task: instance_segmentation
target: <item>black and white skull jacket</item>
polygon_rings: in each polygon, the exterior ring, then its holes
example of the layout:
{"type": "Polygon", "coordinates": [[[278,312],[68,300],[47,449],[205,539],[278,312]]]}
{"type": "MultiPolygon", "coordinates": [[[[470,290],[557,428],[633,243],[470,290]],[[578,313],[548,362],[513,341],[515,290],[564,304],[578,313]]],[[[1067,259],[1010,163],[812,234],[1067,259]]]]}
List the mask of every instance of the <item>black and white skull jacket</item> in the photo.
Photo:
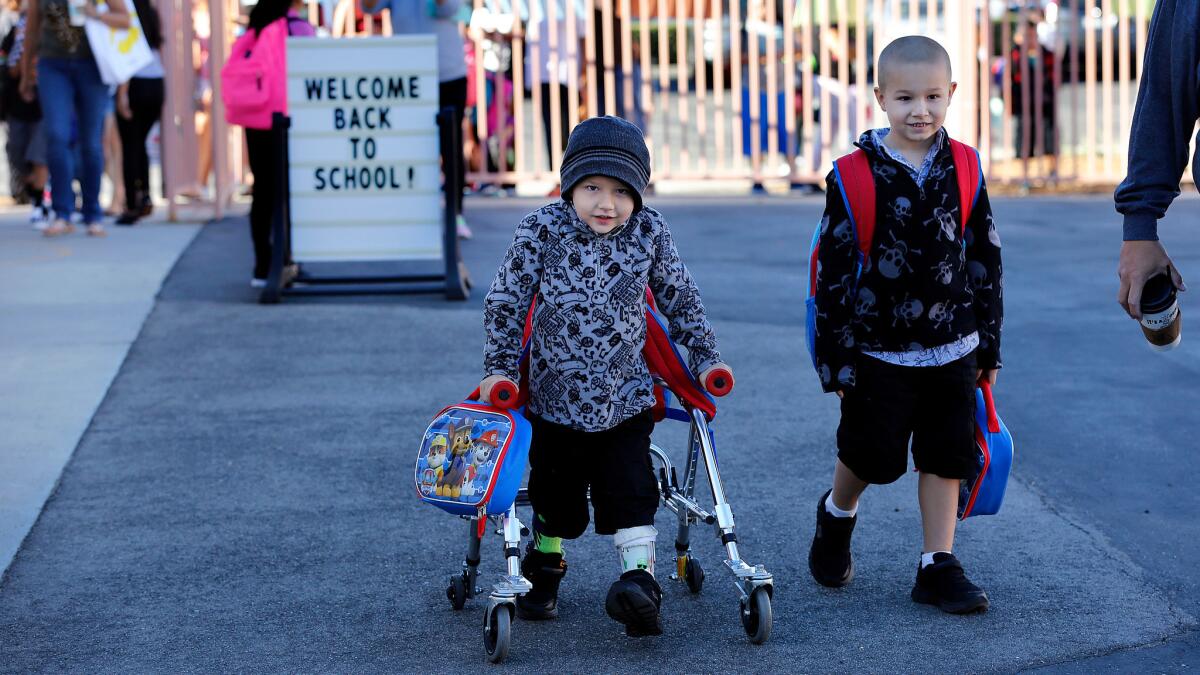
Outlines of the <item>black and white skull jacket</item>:
{"type": "Polygon", "coordinates": [[[486,337],[484,365],[486,375],[502,375],[517,382],[523,332],[530,306],[536,297],[529,364],[529,411],[545,419],[586,431],[609,429],[654,405],[652,380],[642,354],[647,334],[645,289],[649,286],[672,340],[688,349],[689,366],[696,375],[722,360],[695,283],[679,256],[666,221],[658,211],[645,206],[618,229],[603,236],[592,232],[567,201],[558,201],[532,212],[519,223],[514,239],[486,296],[484,316],[486,337]]]}
{"type": "Polygon", "coordinates": [[[855,230],[834,172],[827,177],[827,205],[820,225],[816,291],[814,357],[824,391],[853,388],[855,360],[860,351],[895,352],[916,351],[949,343],[978,331],[977,365],[984,369],[1000,367],[1000,337],[1003,313],[1001,249],[985,186],[981,187],[964,234],[959,217],[960,207],[954,164],[948,142],[937,155],[923,187],[919,187],[906,169],[879,148],[868,132],[857,143],[869,156],[876,189],[876,222],[870,254],[859,275],[855,230]]]}

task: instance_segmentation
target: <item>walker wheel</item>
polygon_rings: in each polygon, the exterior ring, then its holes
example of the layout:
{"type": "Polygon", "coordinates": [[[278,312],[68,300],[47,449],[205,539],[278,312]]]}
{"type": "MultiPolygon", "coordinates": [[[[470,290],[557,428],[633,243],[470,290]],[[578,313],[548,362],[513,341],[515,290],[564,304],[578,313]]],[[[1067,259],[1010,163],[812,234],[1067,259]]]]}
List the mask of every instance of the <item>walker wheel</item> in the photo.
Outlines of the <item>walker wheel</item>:
{"type": "Polygon", "coordinates": [[[463,574],[456,574],[451,577],[446,593],[451,605],[454,610],[460,610],[464,607],[467,597],[466,583],[463,574]]]}
{"type": "Polygon", "coordinates": [[[767,587],[761,586],[752,591],[750,597],[741,599],[741,620],[744,628],[752,644],[763,644],[769,637],[772,629],[773,617],[770,594],[767,587]]]}
{"type": "Polygon", "coordinates": [[[500,604],[490,610],[491,614],[489,625],[485,625],[484,632],[484,644],[489,663],[500,663],[504,661],[508,654],[511,642],[511,630],[512,606],[508,604],[500,604]]]}
{"type": "Polygon", "coordinates": [[[686,563],[684,569],[684,580],[689,590],[693,594],[698,594],[701,592],[705,578],[705,574],[703,569],[698,560],[694,558],[689,558],[686,563]]]}

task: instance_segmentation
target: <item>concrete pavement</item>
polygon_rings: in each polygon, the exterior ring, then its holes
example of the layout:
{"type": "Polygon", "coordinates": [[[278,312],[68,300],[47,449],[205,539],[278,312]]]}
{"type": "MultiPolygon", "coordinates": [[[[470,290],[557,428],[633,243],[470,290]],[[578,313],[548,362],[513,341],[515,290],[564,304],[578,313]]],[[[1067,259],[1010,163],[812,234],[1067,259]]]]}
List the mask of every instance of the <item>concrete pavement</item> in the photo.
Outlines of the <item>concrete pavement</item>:
{"type": "Polygon", "coordinates": [[[0,571],[7,567],[36,518],[150,312],[162,280],[199,229],[199,225],[169,225],[153,219],[134,228],[111,228],[108,238],[95,239],[79,234],[50,240],[43,237],[27,223],[28,207],[10,207],[0,210],[0,326],[0,428],[5,430],[0,436],[0,571]]]}
{"type": "MultiPolygon", "coordinates": [[[[820,198],[648,199],[667,214],[738,378],[738,391],[722,403],[716,427],[723,474],[747,559],[765,564],[777,577],[775,637],[760,649],[746,643],[736,616],[736,596],[720,568],[718,543],[701,529],[692,538],[709,576],[701,596],[667,585],[664,638],[630,641],[604,615],[601,599],[616,570],[610,541],[590,535],[566,546],[571,563],[557,623],[516,623],[509,668],[519,671],[957,671],[1182,669],[1194,657],[1200,578],[1192,563],[1200,549],[1194,454],[1196,341],[1164,356],[1148,352],[1135,325],[1117,314],[1113,268],[1120,227],[1106,198],[995,200],[1006,255],[1008,315],[999,405],[1019,444],[1015,474],[1002,515],[966,522],[957,547],[970,575],[988,589],[994,608],[983,616],[951,617],[907,600],[919,552],[914,479],[868,492],[854,543],[859,575],[850,587],[835,592],[815,586],[805,566],[814,503],[829,481],[837,403],[819,392],[802,344],[803,253],[822,204],[820,198]]],[[[382,671],[483,670],[479,600],[455,614],[442,594],[463,553],[463,523],[411,498],[411,445],[430,415],[474,386],[480,364],[482,288],[465,304],[424,297],[290,299],[278,307],[258,307],[244,279],[250,253],[243,221],[207,225],[179,259],[43,513],[0,586],[0,670],[127,671],[297,670],[382,671]]],[[[475,281],[485,288],[518,219],[538,202],[523,200],[467,201],[477,238],[465,247],[475,281]]],[[[1176,204],[1163,234],[1185,274],[1200,258],[1195,199],[1176,204]]],[[[499,573],[499,541],[491,536],[484,547],[484,583],[499,573]]],[[[669,567],[671,521],[660,513],[660,567],[669,567]]],[[[684,430],[664,423],[655,441],[679,449],[684,430]]]]}

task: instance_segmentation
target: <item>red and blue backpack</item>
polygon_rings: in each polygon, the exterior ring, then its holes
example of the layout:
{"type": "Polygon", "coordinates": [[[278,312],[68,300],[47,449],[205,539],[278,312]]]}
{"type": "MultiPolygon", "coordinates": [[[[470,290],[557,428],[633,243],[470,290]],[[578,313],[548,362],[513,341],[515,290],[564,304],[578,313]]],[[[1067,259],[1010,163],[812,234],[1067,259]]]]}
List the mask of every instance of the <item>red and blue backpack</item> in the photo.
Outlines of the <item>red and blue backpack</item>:
{"type": "MultiPolygon", "coordinates": [[[[870,256],[876,222],[876,190],[869,158],[864,150],[858,149],[834,162],[834,174],[854,230],[858,252],[855,279],[856,284],[870,256]]],[[[949,138],[950,146],[957,179],[961,207],[960,212],[961,228],[964,233],[972,210],[978,198],[983,181],[981,165],[978,153],[973,147],[949,138]]],[[[815,345],[816,314],[815,301],[817,266],[821,228],[819,223],[813,235],[809,257],[809,289],[806,301],[806,326],[808,345],[814,366],[816,366],[815,345]]]]}

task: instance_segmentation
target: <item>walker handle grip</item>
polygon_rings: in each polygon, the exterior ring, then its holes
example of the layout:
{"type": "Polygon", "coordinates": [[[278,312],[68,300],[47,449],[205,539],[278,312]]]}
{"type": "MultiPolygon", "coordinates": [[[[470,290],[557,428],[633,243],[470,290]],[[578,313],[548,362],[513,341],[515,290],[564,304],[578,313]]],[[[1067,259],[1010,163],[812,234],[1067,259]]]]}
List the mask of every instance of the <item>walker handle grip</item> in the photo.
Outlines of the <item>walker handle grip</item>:
{"type": "Polygon", "coordinates": [[[705,389],[714,396],[721,397],[729,394],[733,387],[733,378],[731,372],[723,368],[713,369],[704,382],[705,389]]]}
{"type": "Polygon", "coordinates": [[[493,406],[503,409],[507,409],[515,407],[517,403],[519,391],[517,385],[509,381],[501,381],[494,385],[491,390],[491,402],[493,406]]]}

